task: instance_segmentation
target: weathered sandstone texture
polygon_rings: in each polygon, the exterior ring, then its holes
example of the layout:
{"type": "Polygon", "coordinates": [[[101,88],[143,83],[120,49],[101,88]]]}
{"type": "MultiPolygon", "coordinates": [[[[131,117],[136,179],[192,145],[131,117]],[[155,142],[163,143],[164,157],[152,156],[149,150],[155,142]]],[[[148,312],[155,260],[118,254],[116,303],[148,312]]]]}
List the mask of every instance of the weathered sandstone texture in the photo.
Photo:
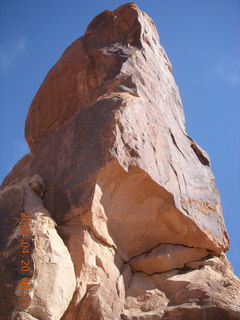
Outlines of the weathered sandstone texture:
{"type": "Polygon", "coordinates": [[[152,20],[133,3],[129,3],[113,11],[105,11],[92,20],[84,36],[76,40],[64,53],[54,67],[50,70],[31,104],[26,121],[25,134],[31,151],[18,162],[3,182],[0,195],[1,232],[0,247],[1,253],[0,278],[2,289],[0,295],[0,318],[6,320],[162,320],[240,319],[240,281],[234,274],[224,253],[230,246],[222,215],[219,196],[210,167],[209,157],[186,133],[183,110],[177,86],[173,78],[171,65],[164,50],[159,43],[159,37],[152,20]],[[20,213],[22,209],[30,213],[30,237],[31,249],[29,255],[32,268],[28,275],[31,279],[29,294],[32,299],[28,308],[21,308],[19,301],[21,290],[18,282],[23,275],[19,272],[21,236],[19,231],[20,213]]]}

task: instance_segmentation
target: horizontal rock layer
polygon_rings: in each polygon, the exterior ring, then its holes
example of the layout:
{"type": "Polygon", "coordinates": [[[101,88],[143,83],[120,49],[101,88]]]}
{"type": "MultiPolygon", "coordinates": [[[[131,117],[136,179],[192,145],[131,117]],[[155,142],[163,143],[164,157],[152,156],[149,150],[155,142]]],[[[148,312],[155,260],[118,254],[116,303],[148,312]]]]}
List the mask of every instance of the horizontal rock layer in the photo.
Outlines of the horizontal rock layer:
{"type": "Polygon", "coordinates": [[[188,262],[192,262],[209,256],[209,251],[202,249],[185,247],[180,245],[176,245],[162,244],[153,249],[149,252],[139,256],[131,259],[129,263],[134,271],[141,271],[149,275],[156,273],[165,272],[176,269],[180,269],[185,267],[188,262]]]}
{"type": "Polygon", "coordinates": [[[14,318],[47,320],[152,319],[237,319],[240,312],[239,281],[233,274],[224,255],[229,243],[222,215],[219,196],[210,167],[209,157],[186,133],[182,103],[172,73],[171,65],[161,44],[153,21],[132,2],[112,11],[106,11],[97,16],[89,25],[85,34],[68,47],[56,65],[50,70],[31,104],[26,121],[25,133],[31,152],[18,162],[3,183],[0,198],[2,224],[1,253],[2,260],[1,279],[5,289],[3,294],[9,297],[9,304],[0,306],[5,320],[14,318]],[[30,256],[33,262],[32,283],[32,304],[25,310],[19,309],[17,283],[19,276],[6,266],[18,264],[14,257],[18,249],[18,227],[21,208],[31,213],[32,249],[30,256]],[[59,281],[59,273],[66,274],[64,282],[59,281]],[[50,291],[44,288],[50,285],[50,291]],[[44,292],[49,292],[46,299],[44,292]]]}

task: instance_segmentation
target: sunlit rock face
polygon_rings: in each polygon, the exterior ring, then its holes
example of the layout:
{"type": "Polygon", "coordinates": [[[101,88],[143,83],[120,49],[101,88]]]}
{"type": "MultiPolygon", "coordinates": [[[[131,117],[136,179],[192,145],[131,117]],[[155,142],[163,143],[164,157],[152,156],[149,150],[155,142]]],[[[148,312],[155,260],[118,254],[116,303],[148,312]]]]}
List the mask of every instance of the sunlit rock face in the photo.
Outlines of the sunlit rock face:
{"type": "Polygon", "coordinates": [[[10,302],[0,307],[4,319],[75,320],[125,319],[129,320],[162,319],[238,319],[240,315],[239,280],[234,275],[224,253],[230,247],[222,215],[219,196],[210,167],[209,157],[186,133],[183,110],[177,86],[173,78],[171,65],[164,50],[159,42],[159,37],[152,20],[133,3],[128,3],[113,11],[105,11],[93,19],[84,35],[68,47],[54,67],[50,70],[31,104],[26,121],[25,133],[31,152],[19,161],[3,182],[0,198],[1,202],[2,232],[1,247],[3,260],[1,278],[10,302]],[[6,271],[8,263],[17,264],[14,254],[18,249],[18,244],[12,240],[17,234],[19,212],[23,208],[31,212],[32,247],[31,257],[34,267],[32,278],[32,302],[26,310],[19,308],[16,274],[6,271]],[[60,274],[64,274],[66,283],[61,285],[60,274]],[[52,290],[47,291],[48,284],[52,290]],[[4,272],[9,276],[4,278],[4,272]]]}

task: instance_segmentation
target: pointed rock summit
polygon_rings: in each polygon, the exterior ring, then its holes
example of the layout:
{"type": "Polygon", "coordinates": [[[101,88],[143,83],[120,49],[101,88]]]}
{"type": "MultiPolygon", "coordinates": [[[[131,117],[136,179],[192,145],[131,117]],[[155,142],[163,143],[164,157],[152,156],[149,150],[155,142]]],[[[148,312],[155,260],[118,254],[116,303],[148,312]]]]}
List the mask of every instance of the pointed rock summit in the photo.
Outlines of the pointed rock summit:
{"type": "Polygon", "coordinates": [[[0,302],[0,318],[8,320],[92,320],[203,319],[240,319],[240,281],[233,273],[224,253],[230,246],[222,214],[219,196],[210,167],[209,156],[186,133],[183,109],[177,86],[173,78],[171,64],[159,41],[159,37],[153,21],[133,3],[128,3],[113,11],[106,10],[93,19],[84,35],[68,47],[54,67],[50,70],[33,100],[26,119],[25,134],[31,152],[22,158],[4,180],[0,195],[1,219],[1,256],[0,279],[3,286],[0,302]],[[29,233],[25,240],[22,233],[26,224],[21,212],[28,214],[29,233]],[[26,275],[20,263],[27,258],[31,267],[26,275]],[[22,255],[22,241],[29,242],[28,256],[22,255]],[[29,286],[23,290],[21,282],[28,277],[29,286]],[[27,294],[30,298],[27,307],[21,301],[27,294]]]}

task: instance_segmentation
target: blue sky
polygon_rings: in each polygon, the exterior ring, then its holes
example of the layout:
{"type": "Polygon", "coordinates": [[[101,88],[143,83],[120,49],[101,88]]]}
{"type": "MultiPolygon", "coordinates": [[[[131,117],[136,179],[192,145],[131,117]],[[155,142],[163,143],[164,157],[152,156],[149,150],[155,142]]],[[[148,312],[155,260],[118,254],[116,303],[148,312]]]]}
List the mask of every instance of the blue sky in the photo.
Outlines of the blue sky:
{"type": "MultiPolygon", "coordinates": [[[[184,107],[188,134],[210,154],[211,164],[221,196],[224,216],[231,243],[231,248],[227,255],[233,266],[236,274],[240,276],[239,224],[240,216],[240,168],[239,164],[240,154],[240,105],[240,0],[167,0],[134,1],[153,18],[160,35],[160,40],[167,52],[173,66],[173,73],[179,87],[184,107]]],[[[54,65],[64,51],[72,42],[83,34],[88,24],[94,16],[106,9],[113,9],[126,2],[108,0],[104,1],[48,0],[0,0],[0,122],[0,142],[1,146],[0,161],[0,181],[10,171],[12,167],[24,154],[28,152],[28,148],[24,140],[24,123],[29,106],[35,94],[49,69],[54,65]]]]}

